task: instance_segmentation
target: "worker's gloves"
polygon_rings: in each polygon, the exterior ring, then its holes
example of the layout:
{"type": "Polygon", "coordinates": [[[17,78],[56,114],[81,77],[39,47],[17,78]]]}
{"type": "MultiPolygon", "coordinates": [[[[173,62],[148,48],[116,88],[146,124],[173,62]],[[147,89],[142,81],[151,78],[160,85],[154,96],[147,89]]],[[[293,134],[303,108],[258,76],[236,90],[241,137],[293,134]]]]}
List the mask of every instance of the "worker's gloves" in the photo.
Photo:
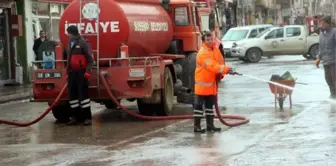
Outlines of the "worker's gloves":
{"type": "Polygon", "coordinates": [[[315,64],[318,69],[320,64],[320,59],[316,59],[315,64]]]}
{"type": "Polygon", "coordinates": [[[225,75],[229,74],[229,73],[231,69],[232,68],[226,65],[224,66],[224,70],[223,74],[225,75]]]}
{"type": "Polygon", "coordinates": [[[90,74],[86,72],[85,71],[84,77],[87,79],[89,79],[91,76],[91,74],[90,74]]]}
{"type": "Polygon", "coordinates": [[[216,77],[216,81],[218,82],[224,78],[224,75],[222,74],[217,74],[216,77]]]}

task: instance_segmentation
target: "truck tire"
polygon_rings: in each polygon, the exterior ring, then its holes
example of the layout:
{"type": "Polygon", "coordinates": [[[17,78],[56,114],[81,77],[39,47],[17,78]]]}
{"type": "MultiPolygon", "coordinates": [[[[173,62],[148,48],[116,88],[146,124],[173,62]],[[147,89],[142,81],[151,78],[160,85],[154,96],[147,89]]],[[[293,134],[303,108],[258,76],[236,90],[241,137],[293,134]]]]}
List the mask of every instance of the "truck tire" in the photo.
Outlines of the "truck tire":
{"type": "Polygon", "coordinates": [[[178,103],[189,104],[193,104],[194,100],[194,87],[195,79],[194,81],[196,65],[196,60],[197,52],[192,52],[188,54],[187,54],[185,59],[183,59],[182,71],[181,78],[182,83],[183,87],[190,89],[191,91],[190,93],[184,92],[179,92],[177,95],[177,101],[178,103]]]}
{"type": "MultiPolygon", "coordinates": [[[[109,100],[103,102],[106,108],[109,109],[116,109],[117,107],[117,106],[113,101],[109,100]]],[[[118,100],[119,103],[121,100],[118,100]]]]}
{"type": "Polygon", "coordinates": [[[316,60],[317,58],[318,51],[319,49],[319,45],[318,44],[314,44],[314,45],[310,47],[309,51],[310,59],[316,60]]]}
{"type": "Polygon", "coordinates": [[[151,104],[142,102],[141,99],[137,99],[137,104],[139,113],[142,115],[148,116],[152,116],[157,107],[157,104],[151,104]]]}
{"type": "Polygon", "coordinates": [[[158,109],[155,110],[156,114],[159,116],[166,116],[170,115],[173,109],[174,99],[174,87],[173,78],[169,68],[167,67],[166,66],[164,73],[164,80],[163,78],[164,83],[164,87],[165,88],[161,89],[161,102],[162,103],[158,104],[158,109]]]}
{"type": "Polygon", "coordinates": [[[161,102],[158,104],[145,103],[140,100],[142,99],[138,99],[137,102],[139,113],[146,116],[152,116],[154,112],[158,116],[166,116],[170,115],[173,109],[174,99],[174,87],[173,78],[171,73],[168,67],[166,67],[164,73],[164,77],[163,82],[164,80],[164,86],[162,90],[161,88],[161,102]]]}
{"type": "Polygon", "coordinates": [[[257,63],[261,60],[263,52],[262,54],[262,51],[258,48],[252,48],[248,50],[246,54],[246,58],[250,61],[248,62],[257,63]]]}
{"type": "Polygon", "coordinates": [[[187,54],[185,59],[183,60],[182,71],[182,82],[183,86],[188,88],[192,90],[193,93],[194,89],[194,78],[196,66],[196,60],[197,52],[193,52],[188,54],[187,54]]]}
{"type": "MultiPolygon", "coordinates": [[[[65,123],[69,121],[70,115],[70,105],[68,104],[58,104],[60,105],[55,105],[52,109],[52,113],[55,118],[58,122],[62,122],[65,123]]],[[[50,104],[49,105],[50,107],[50,104]]]]}

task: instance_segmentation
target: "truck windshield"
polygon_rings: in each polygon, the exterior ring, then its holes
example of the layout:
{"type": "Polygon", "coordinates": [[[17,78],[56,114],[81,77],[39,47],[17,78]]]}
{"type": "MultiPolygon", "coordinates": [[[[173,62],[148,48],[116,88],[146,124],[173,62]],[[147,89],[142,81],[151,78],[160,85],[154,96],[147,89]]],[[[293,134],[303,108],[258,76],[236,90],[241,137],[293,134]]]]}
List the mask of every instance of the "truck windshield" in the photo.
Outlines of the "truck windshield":
{"type": "Polygon", "coordinates": [[[224,36],[222,39],[222,40],[227,41],[236,41],[240,40],[245,39],[249,31],[250,30],[234,30],[230,29],[224,36]]]}

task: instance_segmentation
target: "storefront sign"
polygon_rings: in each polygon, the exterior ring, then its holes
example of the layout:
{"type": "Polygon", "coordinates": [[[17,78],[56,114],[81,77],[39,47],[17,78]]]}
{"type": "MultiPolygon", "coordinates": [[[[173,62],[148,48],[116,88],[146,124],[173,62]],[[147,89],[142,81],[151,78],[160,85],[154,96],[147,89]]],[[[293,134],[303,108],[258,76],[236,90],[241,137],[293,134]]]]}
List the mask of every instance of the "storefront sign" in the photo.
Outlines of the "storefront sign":
{"type": "Polygon", "coordinates": [[[11,18],[11,27],[12,35],[15,36],[23,36],[23,30],[22,15],[12,15],[11,18]]]}

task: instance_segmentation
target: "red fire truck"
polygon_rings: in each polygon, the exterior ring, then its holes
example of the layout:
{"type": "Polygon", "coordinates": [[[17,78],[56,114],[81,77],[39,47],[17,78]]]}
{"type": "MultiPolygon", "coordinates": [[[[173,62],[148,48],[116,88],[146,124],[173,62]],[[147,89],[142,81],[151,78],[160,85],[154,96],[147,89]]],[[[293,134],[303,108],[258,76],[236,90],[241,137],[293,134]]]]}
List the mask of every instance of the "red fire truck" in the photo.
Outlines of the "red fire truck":
{"type": "MultiPolygon", "coordinates": [[[[99,73],[106,73],[110,89],[118,100],[125,99],[132,101],[137,100],[139,114],[165,116],[170,115],[173,106],[174,96],[177,96],[178,102],[191,104],[193,100],[194,74],[196,56],[201,44],[201,32],[205,30],[213,31],[218,37],[222,19],[219,10],[220,4],[215,1],[199,0],[73,0],[66,9],[61,17],[59,29],[61,42],[65,48],[67,41],[66,28],[70,25],[75,25],[79,28],[81,35],[89,41],[92,47],[95,64],[91,73],[89,94],[92,101],[104,104],[108,108],[115,108],[99,78],[99,73]]],[[[59,44],[51,49],[42,49],[50,47],[50,42],[42,46],[39,53],[48,52],[56,52],[52,68],[37,69],[32,72],[34,101],[51,103],[60,92],[62,87],[66,82],[65,58],[62,53],[63,48],[59,44]]],[[[52,110],[55,118],[61,121],[68,120],[69,114],[68,94],[65,93],[58,104],[52,110]]],[[[47,61],[34,61],[42,66],[47,61]]]]}

